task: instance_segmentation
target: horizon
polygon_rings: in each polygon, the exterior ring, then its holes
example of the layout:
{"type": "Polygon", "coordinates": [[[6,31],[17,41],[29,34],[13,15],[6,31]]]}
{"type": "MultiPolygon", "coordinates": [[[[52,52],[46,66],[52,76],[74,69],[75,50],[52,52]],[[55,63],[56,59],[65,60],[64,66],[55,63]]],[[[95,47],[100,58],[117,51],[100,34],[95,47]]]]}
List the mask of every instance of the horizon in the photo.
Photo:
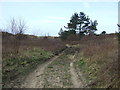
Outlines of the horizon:
{"type": "Polygon", "coordinates": [[[39,36],[48,36],[46,35],[53,36],[58,36],[58,32],[60,31],[60,28],[64,28],[62,29],[65,30],[64,26],[67,26],[67,22],[68,24],[71,17],[75,12],[80,13],[78,12],[83,12],[87,15],[85,16],[89,16],[92,21],[97,20],[98,22],[97,30],[95,33],[99,34],[103,31],[106,31],[106,33],[114,33],[118,31],[118,26],[117,28],[118,20],[118,2],[18,2],[0,2],[0,7],[1,15],[0,13],[1,18],[0,19],[2,23],[0,23],[1,29],[6,29],[9,21],[11,17],[17,18],[21,18],[25,21],[28,28],[25,33],[26,34],[34,35],[39,36]]]}

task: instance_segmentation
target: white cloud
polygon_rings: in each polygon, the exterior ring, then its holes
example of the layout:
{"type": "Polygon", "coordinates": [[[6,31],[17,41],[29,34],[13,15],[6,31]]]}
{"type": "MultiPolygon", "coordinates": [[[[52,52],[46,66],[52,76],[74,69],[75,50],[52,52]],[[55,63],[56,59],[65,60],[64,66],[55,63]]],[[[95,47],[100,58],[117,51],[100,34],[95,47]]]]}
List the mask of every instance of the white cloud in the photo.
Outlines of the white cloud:
{"type": "Polygon", "coordinates": [[[50,17],[46,17],[48,18],[37,20],[31,22],[35,24],[46,23],[54,23],[59,21],[60,20],[64,20],[66,18],[62,17],[58,17],[48,16],[50,17]]]}
{"type": "Polygon", "coordinates": [[[57,21],[49,19],[48,19],[44,19],[39,22],[44,23],[55,23],[57,21]]]}
{"type": "Polygon", "coordinates": [[[83,5],[85,8],[89,8],[90,7],[90,3],[88,2],[83,2],[83,5]]]}
{"type": "Polygon", "coordinates": [[[39,20],[35,20],[30,23],[33,25],[38,25],[46,23],[55,23],[56,21],[55,20],[47,19],[43,19],[39,20]]]}
{"type": "Polygon", "coordinates": [[[66,18],[64,17],[55,17],[51,16],[47,18],[52,19],[63,20],[66,18]]]}

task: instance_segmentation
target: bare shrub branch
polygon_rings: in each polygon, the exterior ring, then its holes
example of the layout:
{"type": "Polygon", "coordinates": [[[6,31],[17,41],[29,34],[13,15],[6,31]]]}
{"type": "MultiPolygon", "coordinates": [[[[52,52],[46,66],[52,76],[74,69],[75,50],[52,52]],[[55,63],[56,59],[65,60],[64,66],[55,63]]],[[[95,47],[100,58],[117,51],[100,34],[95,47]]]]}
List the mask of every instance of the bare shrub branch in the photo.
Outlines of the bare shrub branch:
{"type": "Polygon", "coordinates": [[[14,53],[17,54],[18,54],[19,49],[21,40],[24,36],[25,35],[23,35],[26,29],[27,28],[25,23],[21,18],[18,20],[13,17],[10,21],[10,25],[9,28],[11,31],[13,35],[14,33],[14,38],[13,42],[14,46],[13,44],[14,48],[14,53]]]}

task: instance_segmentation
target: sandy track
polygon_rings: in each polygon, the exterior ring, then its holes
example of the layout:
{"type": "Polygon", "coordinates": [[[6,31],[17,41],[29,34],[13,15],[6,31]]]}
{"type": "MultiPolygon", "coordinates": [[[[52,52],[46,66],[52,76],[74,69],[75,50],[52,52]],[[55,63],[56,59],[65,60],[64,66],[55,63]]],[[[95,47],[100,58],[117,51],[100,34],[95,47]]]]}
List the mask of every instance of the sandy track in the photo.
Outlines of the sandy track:
{"type": "Polygon", "coordinates": [[[53,88],[57,86],[58,86],[62,88],[62,87],[75,88],[83,88],[85,85],[83,81],[84,81],[82,77],[82,73],[81,75],[77,75],[79,74],[77,73],[75,68],[74,67],[75,58],[78,52],[77,51],[74,55],[68,54],[67,56],[65,52],[63,52],[57,56],[54,57],[45,63],[41,65],[38,66],[37,69],[30,73],[22,84],[20,88],[44,88],[47,83],[45,80],[45,77],[49,83],[50,81],[50,86],[46,86],[48,87],[52,87],[53,88]],[[52,67],[51,69],[47,67],[51,66],[55,68],[53,68],[54,70],[56,69],[57,71],[56,72],[58,73],[54,75],[55,72],[53,71],[49,71],[52,70],[52,67]],[[71,76],[67,79],[64,80],[66,81],[63,81],[63,80],[64,76],[66,78],[66,75],[69,76],[71,76]],[[66,84],[64,86],[63,82],[65,83],[68,83],[68,81],[70,82],[66,87],[66,84]],[[66,58],[67,59],[63,58],[62,59],[60,62],[60,59],[62,57],[65,56],[66,58]],[[66,67],[65,67],[66,65],[68,69],[69,68],[67,72],[65,71],[66,67]],[[57,62],[59,64],[52,64],[52,62],[55,63],[57,62]],[[65,63],[59,63],[62,62],[63,62],[65,63]],[[64,62],[66,60],[67,62],[64,62]],[[63,77],[60,76],[59,75],[63,75],[61,76],[63,77]],[[47,72],[48,70],[48,74],[47,72]],[[59,76],[59,79],[58,77],[58,76],[59,76]],[[57,74],[58,74],[60,74],[58,75],[57,74]]]}
{"type": "Polygon", "coordinates": [[[74,66],[73,68],[73,63],[71,61],[70,66],[71,78],[71,80],[74,86],[73,88],[83,88],[83,84],[82,83],[78,78],[78,76],[76,72],[75,71],[74,66]]]}
{"type": "Polygon", "coordinates": [[[43,74],[46,67],[55,60],[61,55],[62,55],[62,53],[60,54],[59,55],[52,58],[52,59],[45,63],[37,67],[37,69],[28,75],[28,76],[25,80],[23,84],[22,84],[20,88],[43,88],[44,87],[43,84],[43,74]]]}
{"type": "Polygon", "coordinates": [[[71,60],[70,66],[71,80],[73,84],[74,87],[72,88],[83,88],[83,84],[81,80],[79,80],[79,77],[75,70],[74,66],[73,65],[74,63],[73,62],[75,61],[75,57],[77,53],[77,51],[75,54],[69,57],[71,60]]]}

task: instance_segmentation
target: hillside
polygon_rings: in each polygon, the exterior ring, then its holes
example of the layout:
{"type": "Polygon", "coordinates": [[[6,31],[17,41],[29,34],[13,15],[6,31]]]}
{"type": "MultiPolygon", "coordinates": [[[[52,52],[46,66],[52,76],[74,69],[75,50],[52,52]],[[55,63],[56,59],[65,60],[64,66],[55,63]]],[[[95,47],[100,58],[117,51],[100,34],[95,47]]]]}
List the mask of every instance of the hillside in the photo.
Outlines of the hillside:
{"type": "Polygon", "coordinates": [[[4,88],[9,87],[14,87],[19,88],[17,87],[30,88],[77,88],[89,87],[94,88],[118,88],[120,83],[118,71],[118,39],[117,35],[113,34],[103,35],[97,36],[93,35],[85,36],[80,40],[64,41],[64,42],[59,39],[60,38],[48,37],[39,37],[26,35],[21,41],[19,49],[19,54],[14,54],[14,37],[16,36],[7,33],[3,33],[2,43],[3,65],[3,86],[4,88]]]}

